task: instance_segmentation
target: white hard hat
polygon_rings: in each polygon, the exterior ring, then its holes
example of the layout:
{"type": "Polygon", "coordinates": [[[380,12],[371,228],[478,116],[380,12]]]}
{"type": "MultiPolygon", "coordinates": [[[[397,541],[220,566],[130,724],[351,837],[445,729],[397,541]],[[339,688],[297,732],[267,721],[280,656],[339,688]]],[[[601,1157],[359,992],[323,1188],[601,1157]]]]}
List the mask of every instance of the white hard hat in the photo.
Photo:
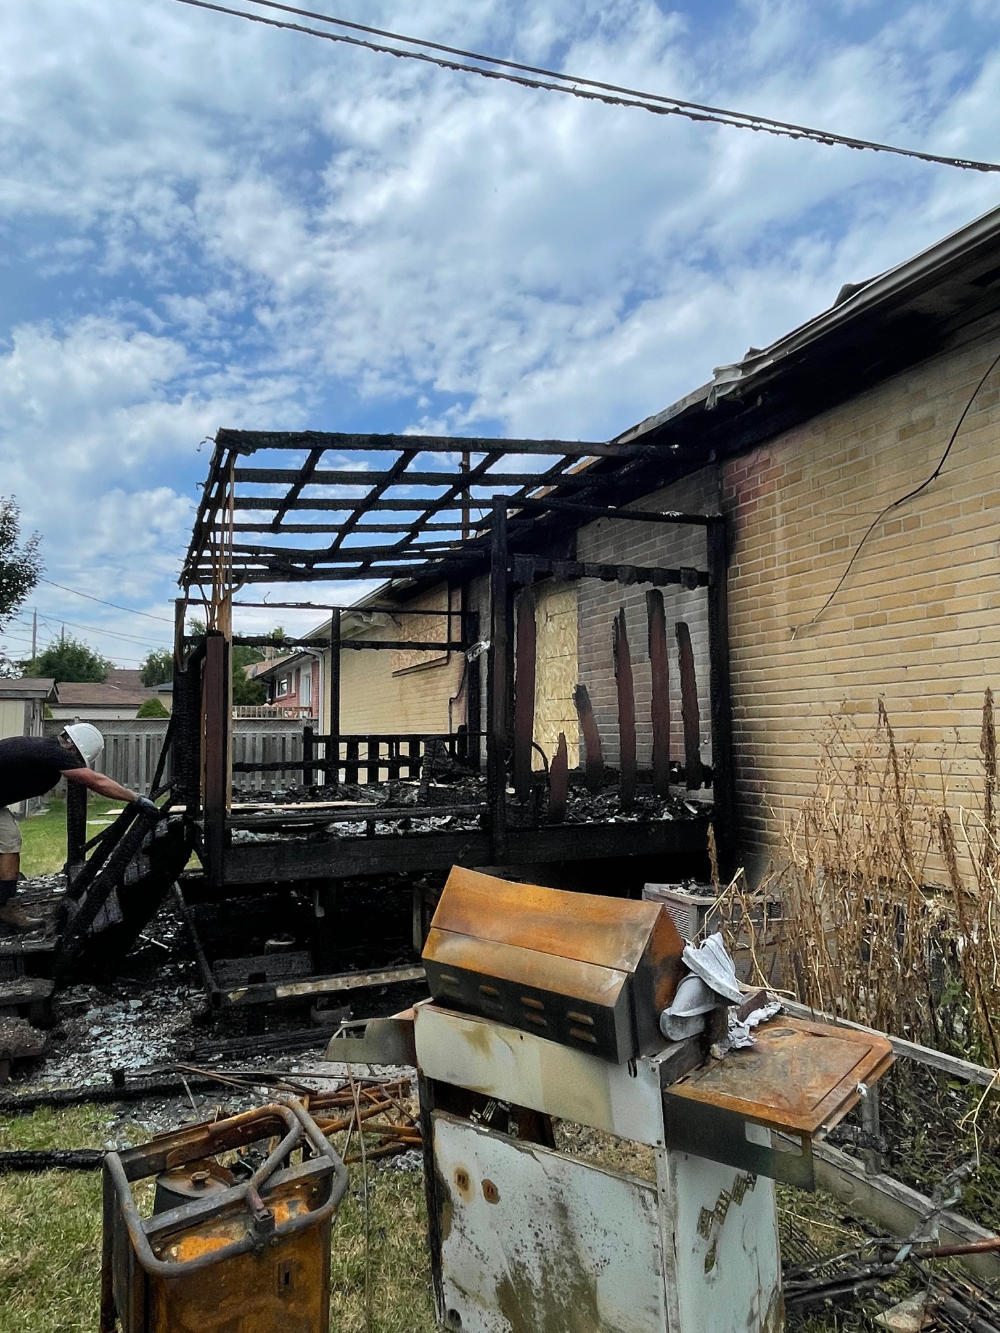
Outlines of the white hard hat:
{"type": "Polygon", "coordinates": [[[79,752],[88,767],[93,768],[94,763],[99,759],[104,749],[104,739],[100,731],[90,723],[75,723],[66,726],[64,730],[79,752]]]}

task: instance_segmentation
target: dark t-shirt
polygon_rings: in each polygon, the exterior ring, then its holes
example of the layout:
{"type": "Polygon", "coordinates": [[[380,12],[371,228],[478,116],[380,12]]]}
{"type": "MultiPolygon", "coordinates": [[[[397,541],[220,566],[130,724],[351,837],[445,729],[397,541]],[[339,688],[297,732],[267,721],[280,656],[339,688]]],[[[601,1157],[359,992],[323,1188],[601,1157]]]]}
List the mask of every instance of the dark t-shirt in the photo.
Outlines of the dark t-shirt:
{"type": "Polygon", "coordinates": [[[88,767],[74,751],[66,749],[54,738],[28,737],[11,737],[0,741],[0,808],[28,798],[44,794],[56,786],[63,771],[88,767]]]}

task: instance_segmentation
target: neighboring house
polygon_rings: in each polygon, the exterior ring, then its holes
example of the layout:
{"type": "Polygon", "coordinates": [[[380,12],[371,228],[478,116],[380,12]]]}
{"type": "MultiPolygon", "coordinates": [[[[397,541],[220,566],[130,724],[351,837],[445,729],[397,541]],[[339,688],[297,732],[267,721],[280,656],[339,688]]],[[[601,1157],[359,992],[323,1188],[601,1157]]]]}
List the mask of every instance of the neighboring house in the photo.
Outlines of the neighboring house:
{"type": "Polygon", "coordinates": [[[56,699],[50,706],[51,716],[55,719],[89,721],[99,726],[101,721],[133,719],[142,703],[151,698],[159,699],[169,711],[172,698],[172,685],[149,688],[142,684],[140,670],[113,668],[104,682],[60,682],[56,687],[56,699]]]}
{"type": "Polygon", "coordinates": [[[282,716],[310,718],[315,716],[320,693],[321,665],[316,653],[298,652],[271,661],[251,664],[244,669],[248,678],[261,681],[267,687],[267,712],[282,716]]]}
{"type": "MultiPolygon", "coordinates": [[[[0,679],[0,738],[42,735],[46,705],[55,698],[55,683],[51,678],[0,679]]],[[[32,798],[13,807],[15,814],[22,816],[38,807],[41,798],[32,798]]]]}
{"type": "MultiPolygon", "coordinates": [[[[729,620],[739,854],[753,868],[763,867],[814,781],[823,727],[834,713],[869,724],[882,697],[901,741],[922,743],[927,769],[962,749],[949,791],[956,806],[970,802],[985,687],[1000,684],[1000,558],[995,518],[1000,505],[997,459],[1000,416],[1000,210],[995,210],[891,271],[842,290],[832,306],[776,343],[716,372],[712,381],[620,436],[618,443],[646,448],[642,465],[625,471],[613,458],[590,463],[607,503],[667,511],[724,512],[730,519],[729,620]]],[[[535,585],[540,661],[536,686],[536,739],[550,755],[558,729],[577,742],[572,685],[586,683],[601,721],[607,759],[617,760],[609,621],[625,606],[641,720],[649,691],[644,589],[588,579],[567,585],[553,578],[535,585]]],[[[443,730],[464,720],[462,693],[468,678],[460,653],[351,652],[350,637],[423,638],[428,624],[366,611],[363,603],[343,617],[341,732],[443,730]]],[[[567,550],[583,561],[705,567],[701,533],[607,519],[567,525],[567,550]]],[[[705,758],[709,758],[704,589],[664,589],[668,627],[681,620],[690,627],[698,673],[705,758]]],[[[438,587],[410,602],[398,587],[383,588],[367,602],[457,607],[463,589],[438,587]]],[[[465,586],[466,607],[486,609],[482,572],[465,586]]],[[[648,760],[648,727],[639,723],[639,764],[648,760]]]]}

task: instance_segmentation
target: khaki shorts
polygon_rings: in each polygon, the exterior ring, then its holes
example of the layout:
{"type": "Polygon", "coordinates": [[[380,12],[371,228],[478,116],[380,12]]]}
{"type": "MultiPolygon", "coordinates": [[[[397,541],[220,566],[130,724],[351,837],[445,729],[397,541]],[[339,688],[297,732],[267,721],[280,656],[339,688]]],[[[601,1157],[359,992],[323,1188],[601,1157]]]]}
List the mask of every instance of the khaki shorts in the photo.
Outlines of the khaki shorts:
{"type": "Polygon", "coordinates": [[[20,854],[22,843],[20,827],[11,811],[6,807],[0,807],[0,854],[20,854]]]}

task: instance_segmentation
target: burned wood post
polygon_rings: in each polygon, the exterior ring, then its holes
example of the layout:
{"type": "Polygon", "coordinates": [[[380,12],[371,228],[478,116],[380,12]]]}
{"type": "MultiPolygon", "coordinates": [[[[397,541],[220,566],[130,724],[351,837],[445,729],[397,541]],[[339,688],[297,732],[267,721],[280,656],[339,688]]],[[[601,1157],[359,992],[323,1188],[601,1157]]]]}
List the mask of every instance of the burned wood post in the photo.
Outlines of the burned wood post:
{"type": "MultiPolygon", "coordinates": [[[[480,620],[478,612],[469,610],[462,613],[463,638],[466,648],[466,715],[468,735],[468,761],[475,770],[480,770],[481,758],[480,736],[482,731],[481,704],[482,687],[480,657],[475,655],[470,661],[467,653],[478,644],[480,639],[480,620]]],[[[467,585],[463,585],[462,592],[463,604],[468,596],[467,585]]]]}
{"type": "Polygon", "coordinates": [[[331,613],[328,718],[326,754],[327,763],[326,782],[335,787],[339,784],[340,759],[341,707],[341,627],[339,611],[333,609],[331,613]]]}
{"type": "Polygon", "coordinates": [[[565,820],[568,791],[568,751],[565,733],[559,732],[556,751],[550,766],[549,775],[549,795],[548,818],[550,823],[561,823],[565,820]]]}
{"type": "Polygon", "coordinates": [[[310,725],[305,725],[303,729],[302,748],[302,755],[303,763],[302,768],[304,785],[311,787],[314,782],[314,768],[312,762],[314,755],[314,728],[310,725]]]}
{"type": "Polygon", "coordinates": [[[203,677],[203,702],[205,723],[203,803],[205,826],[205,846],[208,862],[207,875],[213,886],[221,885],[223,877],[223,859],[226,843],[226,818],[230,795],[229,740],[231,725],[230,682],[230,645],[223,632],[210,630],[206,635],[206,653],[203,677]]]}
{"type": "Polygon", "coordinates": [[[670,741],[671,723],[665,613],[662,593],[657,588],[646,592],[648,628],[648,646],[651,674],[652,775],[654,792],[658,797],[666,797],[669,793],[670,767],[670,741]]]}
{"type": "Polygon", "coordinates": [[[86,841],[87,789],[78,783],[67,782],[66,813],[67,845],[67,856],[65,866],[65,872],[70,885],[85,863],[86,857],[85,847],[86,841]]]}
{"type": "Polygon", "coordinates": [[[737,841],[736,801],[733,750],[728,608],[728,558],[726,520],[721,515],[712,520],[707,532],[709,575],[708,604],[712,745],[712,775],[715,835],[720,865],[724,874],[731,874],[737,841]]]}
{"type": "Polygon", "coordinates": [[[677,622],[675,628],[678,648],[685,758],[685,778],[687,789],[693,790],[702,786],[703,774],[700,747],[700,714],[692,646],[689,627],[686,622],[677,622]]]}
{"type": "Polygon", "coordinates": [[[600,790],[604,775],[604,766],[601,740],[588,690],[581,682],[574,686],[573,699],[583,738],[585,754],[585,779],[588,791],[595,792],[600,790]]]}
{"type": "Polygon", "coordinates": [[[495,497],[492,502],[491,554],[490,567],[491,641],[488,656],[488,696],[487,783],[493,860],[500,862],[506,858],[507,845],[506,826],[506,753],[508,729],[508,691],[512,665],[510,658],[508,629],[509,589],[506,497],[495,497]]]}
{"type": "Polygon", "coordinates": [[[523,804],[530,798],[532,785],[532,749],[534,724],[537,643],[536,639],[535,598],[532,588],[526,587],[518,594],[516,608],[516,666],[514,704],[513,783],[517,799],[523,804]]]}
{"type": "Polygon", "coordinates": [[[620,802],[623,810],[630,810],[635,799],[637,773],[636,750],[636,728],[634,686],[625,612],[625,608],[621,607],[613,623],[612,634],[613,657],[618,700],[620,773],[620,802]]]}

